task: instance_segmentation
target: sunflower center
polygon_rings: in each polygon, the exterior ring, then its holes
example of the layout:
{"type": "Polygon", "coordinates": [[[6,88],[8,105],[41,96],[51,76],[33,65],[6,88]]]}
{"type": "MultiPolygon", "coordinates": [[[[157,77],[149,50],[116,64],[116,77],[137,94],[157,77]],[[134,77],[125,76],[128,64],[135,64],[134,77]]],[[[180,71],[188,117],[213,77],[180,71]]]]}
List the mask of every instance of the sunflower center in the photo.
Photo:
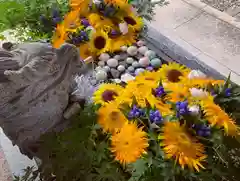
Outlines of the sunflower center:
{"type": "Polygon", "coordinates": [[[114,111],[112,112],[111,112],[109,116],[112,121],[114,121],[118,120],[119,116],[119,112],[115,111],[114,111]]]}
{"type": "Polygon", "coordinates": [[[117,96],[119,95],[115,92],[111,90],[105,90],[102,94],[102,98],[105,102],[109,102],[115,99],[116,95],[117,96]]]}
{"type": "Polygon", "coordinates": [[[94,46],[98,49],[103,49],[105,47],[106,43],[106,39],[104,37],[100,36],[99,36],[95,38],[94,42],[94,46]]]}
{"type": "Polygon", "coordinates": [[[127,16],[128,17],[124,17],[124,21],[128,24],[132,25],[136,25],[136,21],[132,18],[127,16]]]}
{"type": "Polygon", "coordinates": [[[175,83],[180,81],[180,77],[184,75],[179,71],[175,69],[172,69],[168,71],[167,74],[167,78],[170,82],[174,82],[175,83]]]}

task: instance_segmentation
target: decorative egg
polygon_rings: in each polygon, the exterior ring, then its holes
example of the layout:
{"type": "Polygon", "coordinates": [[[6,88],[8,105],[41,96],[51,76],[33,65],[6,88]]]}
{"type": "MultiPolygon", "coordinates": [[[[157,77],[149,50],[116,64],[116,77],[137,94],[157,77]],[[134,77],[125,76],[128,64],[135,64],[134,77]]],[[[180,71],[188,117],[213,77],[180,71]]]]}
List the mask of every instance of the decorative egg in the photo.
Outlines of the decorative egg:
{"type": "Polygon", "coordinates": [[[107,73],[103,70],[98,70],[96,73],[96,78],[98,81],[102,80],[106,80],[107,78],[107,73]]]}
{"type": "Polygon", "coordinates": [[[120,76],[120,72],[117,70],[112,68],[110,71],[112,76],[114,77],[112,78],[119,78],[120,76]]]}
{"type": "Polygon", "coordinates": [[[101,55],[100,53],[99,59],[100,61],[104,61],[105,62],[110,59],[110,55],[107,53],[102,53],[101,55]]]}
{"type": "Polygon", "coordinates": [[[151,60],[155,58],[156,58],[156,53],[154,51],[150,50],[146,51],[144,55],[150,59],[151,60]]]}
{"type": "Polygon", "coordinates": [[[110,71],[110,67],[108,66],[104,66],[103,69],[105,72],[109,72],[110,71]]]}
{"type": "Polygon", "coordinates": [[[103,70],[103,68],[99,66],[98,65],[95,69],[95,71],[103,70]]]}
{"type": "Polygon", "coordinates": [[[136,78],[128,73],[124,73],[126,74],[121,75],[121,81],[122,81],[126,83],[129,81],[133,80],[136,78]]]}
{"type": "Polygon", "coordinates": [[[159,58],[155,58],[150,61],[151,65],[155,68],[159,68],[162,64],[162,62],[159,58]]]}
{"type": "Polygon", "coordinates": [[[126,63],[131,64],[134,62],[134,59],[130,57],[129,56],[126,60],[126,63]]]}
{"type": "Polygon", "coordinates": [[[136,68],[140,67],[140,64],[136,61],[135,60],[132,64],[133,67],[136,68]]]}
{"type": "Polygon", "coordinates": [[[135,71],[135,75],[139,75],[141,73],[145,71],[145,69],[141,68],[137,68],[135,71]]]}
{"type": "Polygon", "coordinates": [[[150,61],[148,57],[142,57],[141,59],[140,57],[139,64],[143,67],[147,67],[150,63],[150,61]]]}
{"type": "Polygon", "coordinates": [[[135,68],[133,66],[129,66],[127,70],[130,72],[134,72],[135,68]]]}
{"type": "Polygon", "coordinates": [[[122,65],[119,65],[117,69],[118,71],[123,72],[125,69],[126,68],[122,65]]]}
{"type": "Polygon", "coordinates": [[[138,51],[138,50],[136,46],[131,46],[127,48],[127,53],[132,56],[136,55],[138,51]]]}
{"type": "Polygon", "coordinates": [[[141,40],[140,40],[136,43],[137,45],[138,46],[140,47],[145,45],[145,42],[141,40]]]}
{"type": "Polygon", "coordinates": [[[113,58],[117,60],[120,60],[121,59],[120,55],[115,55],[113,58]]]}
{"type": "Polygon", "coordinates": [[[98,64],[98,66],[103,67],[105,64],[105,62],[103,61],[99,61],[98,64]]]}
{"type": "Polygon", "coordinates": [[[113,67],[113,68],[118,66],[118,60],[113,58],[112,58],[108,60],[107,59],[107,64],[109,67],[113,67]]]}
{"type": "Polygon", "coordinates": [[[143,56],[148,50],[149,49],[145,46],[140,47],[138,48],[138,52],[142,54],[143,56]]]}

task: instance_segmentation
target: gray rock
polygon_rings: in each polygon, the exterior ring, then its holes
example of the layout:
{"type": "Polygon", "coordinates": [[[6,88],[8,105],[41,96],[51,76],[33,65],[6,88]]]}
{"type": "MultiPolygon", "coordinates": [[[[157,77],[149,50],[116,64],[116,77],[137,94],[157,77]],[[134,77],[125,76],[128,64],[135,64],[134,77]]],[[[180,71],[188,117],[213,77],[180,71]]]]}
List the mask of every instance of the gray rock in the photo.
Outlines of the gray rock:
{"type": "Polygon", "coordinates": [[[108,60],[107,63],[108,66],[114,68],[118,66],[118,61],[119,60],[115,59],[112,58],[108,60]]]}
{"type": "Polygon", "coordinates": [[[120,59],[118,60],[125,60],[128,56],[128,54],[126,53],[121,53],[120,55],[119,53],[120,59]]]}
{"type": "Polygon", "coordinates": [[[125,71],[125,67],[123,65],[119,65],[117,69],[117,70],[121,72],[125,71]]]}
{"type": "Polygon", "coordinates": [[[133,66],[129,66],[127,70],[130,72],[134,72],[135,68],[133,66]]]}
{"type": "Polygon", "coordinates": [[[105,62],[103,61],[99,61],[98,64],[98,66],[102,67],[105,66],[105,62]]]}
{"type": "Polygon", "coordinates": [[[103,53],[99,56],[99,60],[105,62],[109,59],[110,59],[110,57],[108,53],[103,53]]]}
{"type": "Polygon", "coordinates": [[[130,46],[129,48],[128,46],[127,52],[129,55],[134,56],[137,54],[138,50],[136,46],[130,46]]]}
{"type": "Polygon", "coordinates": [[[60,49],[55,49],[48,44],[42,43],[26,43],[17,45],[10,51],[0,50],[0,121],[0,125],[3,129],[5,134],[9,137],[13,144],[13,145],[17,145],[22,153],[32,158],[35,154],[31,147],[39,138],[43,134],[57,128],[62,121],[67,124],[63,119],[64,112],[69,105],[69,95],[72,90],[73,80],[73,76],[80,72],[84,64],[80,59],[78,51],[75,46],[68,44],[63,45],[60,49]]]}
{"type": "Polygon", "coordinates": [[[103,70],[98,70],[96,73],[96,80],[100,81],[101,80],[106,80],[107,78],[107,73],[102,69],[103,70]]]}
{"type": "Polygon", "coordinates": [[[113,58],[117,60],[120,60],[121,59],[120,55],[115,55],[113,58]]]}
{"type": "Polygon", "coordinates": [[[132,57],[128,57],[126,60],[126,63],[131,64],[135,61],[134,60],[132,57]]]}
{"type": "Polygon", "coordinates": [[[125,67],[127,66],[127,65],[126,61],[121,61],[120,60],[119,65],[121,65],[125,67]]]}
{"type": "Polygon", "coordinates": [[[132,64],[133,67],[136,68],[140,67],[140,64],[136,61],[135,60],[132,64]]]}
{"type": "Polygon", "coordinates": [[[111,75],[114,77],[112,78],[119,78],[120,76],[120,72],[118,70],[111,68],[110,73],[111,71],[111,75]]]}
{"type": "Polygon", "coordinates": [[[104,66],[103,69],[105,72],[110,72],[110,67],[108,66],[104,66]]]}

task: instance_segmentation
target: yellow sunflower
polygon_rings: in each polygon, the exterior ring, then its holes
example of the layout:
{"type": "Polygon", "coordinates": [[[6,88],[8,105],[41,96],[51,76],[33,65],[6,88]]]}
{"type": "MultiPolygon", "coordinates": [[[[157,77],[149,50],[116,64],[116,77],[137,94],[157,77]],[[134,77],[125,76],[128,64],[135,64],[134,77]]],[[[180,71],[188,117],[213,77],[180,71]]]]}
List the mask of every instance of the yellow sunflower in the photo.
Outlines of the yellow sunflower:
{"type": "Polygon", "coordinates": [[[234,136],[239,135],[239,129],[234,120],[230,118],[226,112],[222,110],[220,106],[216,105],[213,101],[209,100],[203,100],[202,103],[203,110],[208,121],[212,126],[216,125],[217,126],[224,128],[225,132],[229,135],[234,136]]]}
{"type": "Polygon", "coordinates": [[[167,83],[169,84],[165,84],[164,87],[165,91],[167,91],[168,92],[166,98],[168,100],[174,102],[183,101],[187,99],[190,95],[189,88],[181,84],[167,83]]]}
{"type": "Polygon", "coordinates": [[[116,99],[116,97],[120,96],[124,90],[123,87],[120,86],[116,84],[101,84],[98,89],[94,92],[93,96],[93,100],[95,104],[99,104],[104,105],[116,99]]]}
{"type": "Polygon", "coordinates": [[[89,6],[90,0],[69,0],[69,4],[71,8],[71,9],[76,10],[78,10],[81,17],[82,16],[86,16],[88,14],[89,10],[89,6]]]}
{"type": "Polygon", "coordinates": [[[163,146],[163,149],[166,154],[167,159],[174,158],[180,164],[183,169],[186,165],[187,166],[192,169],[195,168],[198,172],[200,167],[204,168],[202,164],[200,162],[205,160],[207,156],[204,153],[204,146],[200,143],[197,142],[197,140],[188,135],[185,130],[184,126],[180,126],[180,123],[176,121],[177,122],[166,122],[163,128],[163,132],[162,133],[159,137],[160,140],[161,138],[161,146],[163,146]]]}
{"type": "Polygon", "coordinates": [[[123,10],[128,9],[129,9],[130,5],[129,5],[127,0],[104,0],[104,3],[110,5],[114,5],[112,6],[117,7],[123,10]]]}
{"type": "Polygon", "coordinates": [[[174,62],[170,62],[172,63],[162,65],[162,67],[158,70],[160,77],[163,81],[163,82],[168,83],[179,83],[183,77],[187,77],[190,71],[191,70],[184,66],[174,62]]]}
{"type": "Polygon", "coordinates": [[[118,132],[112,136],[111,143],[112,146],[111,149],[115,156],[115,160],[116,160],[123,164],[126,164],[134,162],[139,158],[140,158],[142,154],[146,153],[146,151],[145,151],[149,145],[148,144],[148,143],[147,133],[141,130],[143,129],[137,127],[136,123],[132,122],[128,123],[127,121],[118,132]]]}
{"type": "Polygon", "coordinates": [[[148,85],[151,84],[152,86],[152,88],[157,86],[160,80],[158,72],[152,71],[153,72],[147,71],[145,71],[135,77],[135,81],[141,83],[139,82],[143,83],[147,83],[148,85]]]}
{"type": "Polygon", "coordinates": [[[143,19],[141,17],[137,16],[133,13],[131,13],[126,15],[121,19],[126,22],[129,28],[133,30],[135,32],[137,32],[141,30],[143,26],[143,19]]]}
{"type": "Polygon", "coordinates": [[[89,45],[86,43],[82,44],[81,44],[79,48],[80,54],[80,56],[83,60],[87,58],[92,55],[92,54],[90,50],[89,45]]]}
{"type": "Polygon", "coordinates": [[[103,131],[107,132],[114,133],[124,125],[124,124],[127,120],[123,113],[119,110],[118,106],[119,105],[114,102],[111,102],[105,105],[100,108],[99,109],[97,114],[98,116],[98,123],[103,129],[103,131]]]}
{"type": "Polygon", "coordinates": [[[91,52],[92,52],[98,55],[111,49],[111,42],[110,44],[111,40],[108,37],[107,33],[101,30],[97,30],[97,31],[91,33],[90,36],[90,48],[91,52]]]}
{"type": "Polygon", "coordinates": [[[100,15],[96,13],[93,13],[89,14],[88,18],[90,25],[96,29],[101,29],[108,30],[112,28],[113,26],[114,28],[114,25],[111,20],[111,19],[108,18],[100,15]]]}
{"type": "Polygon", "coordinates": [[[76,29],[79,25],[80,27],[80,23],[79,10],[74,10],[72,11],[71,11],[65,15],[63,23],[64,28],[67,29],[76,29]]]}
{"type": "Polygon", "coordinates": [[[188,79],[187,77],[183,79],[183,81],[187,87],[188,86],[190,88],[195,87],[202,88],[206,88],[210,85],[214,86],[217,85],[224,85],[225,81],[223,80],[217,80],[209,78],[203,79],[188,79]]]}
{"type": "Polygon", "coordinates": [[[53,36],[52,43],[52,44],[54,48],[58,48],[66,41],[67,35],[67,34],[63,25],[64,24],[58,24],[55,32],[53,36]]]}

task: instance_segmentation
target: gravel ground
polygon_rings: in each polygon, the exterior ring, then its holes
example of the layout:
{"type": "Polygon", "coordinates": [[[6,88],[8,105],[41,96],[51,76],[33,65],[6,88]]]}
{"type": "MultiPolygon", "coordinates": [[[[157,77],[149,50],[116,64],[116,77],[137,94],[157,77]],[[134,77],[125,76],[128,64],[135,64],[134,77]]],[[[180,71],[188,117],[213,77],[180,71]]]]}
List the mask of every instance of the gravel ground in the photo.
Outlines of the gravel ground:
{"type": "Polygon", "coordinates": [[[200,0],[203,2],[221,11],[225,11],[231,7],[235,6],[239,6],[240,8],[240,0],[200,0]]]}

